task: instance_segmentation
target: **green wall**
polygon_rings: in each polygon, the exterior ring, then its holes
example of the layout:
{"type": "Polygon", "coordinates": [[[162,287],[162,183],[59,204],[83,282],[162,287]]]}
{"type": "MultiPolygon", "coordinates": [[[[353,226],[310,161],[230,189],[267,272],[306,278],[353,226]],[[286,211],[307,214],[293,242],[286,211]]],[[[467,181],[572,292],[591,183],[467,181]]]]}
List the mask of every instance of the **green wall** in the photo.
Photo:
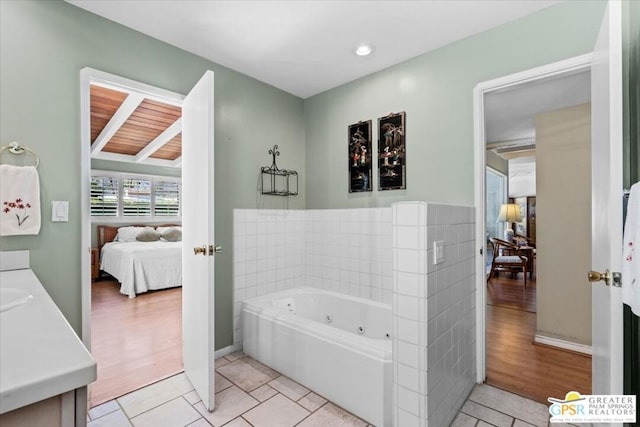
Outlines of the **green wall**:
{"type": "Polygon", "coordinates": [[[30,249],[33,268],[47,290],[76,331],[81,332],[81,281],[80,264],[81,242],[80,201],[80,69],[90,67],[180,93],[186,94],[208,68],[215,72],[216,204],[215,223],[218,242],[226,249],[216,260],[216,349],[232,344],[232,208],[281,207],[286,203],[293,208],[305,207],[304,191],[294,198],[262,199],[256,196],[259,166],[271,164],[267,150],[277,143],[280,147],[279,165],[300,171],[301,186],[304,190],[305,162],[303,100],[253,79],[60,1],[0,1],[0,145],[16,140],[37,152],[41,160],[39,167],[43,221],[39,236],[0,237],[0,250],[30,249]],[[70,200],[70,220],[67,224],[49,222],[51,200],[70,200]]]}
{"type": "MultiPolygon", "coordinates": [[[[307,167],[306,193],[307,208],[332,208],[384,206],[399,200],[418,200],[431,202],[472,205],[474,201],[473,90],[478,83],[592,51],[605,5],[603,1],[568,1],[439,49],[305,100],[306,163],[307,167]],[[406,110],[407,190],[377,191],[377,181],[372,193],[349,194],[347,188],[347,126],[362,120],[373,119],[375,130],[377,117],[406,110]]],[[[378,134],[374,129],[374,142],[378,134]]]]}
{"type": "Polygon", "coordinates": [[[216,349],[232,343],[232,208],[324,208],[386,206],[400,199],[473,205],[473,89],[477,83],[591,51],[605,4],[601,1],[576,1],[566,2],[458,42],[313,97],[304,101],[246,76],[59,1],[26,2],[0,1],[0,144],[16,140],[35,150],[40,156],[43,225],[39,236],[0,237],[0,250],[30,249],[33,269],[74,328],[80,332],[81,318],[80,287],[80,190],[79,183],[80,69],[90,67],[185,94],[208,68],[216,73],[216,226],[218,241],[226,249],[216,261],[216,349]],[[397,111],[407,111],[407,190],[349,194],[347,188],[347,126],[360,120],[374,119],[397,111]],[[279,166],[300,172],[300,196],[288,198],[257,196],[259,166],[271,164],[267,150],[276,143],[280,146],[279,166]],[[53,223],[47,220],[51,200],[71,201],[70,223],[53,223]]]}

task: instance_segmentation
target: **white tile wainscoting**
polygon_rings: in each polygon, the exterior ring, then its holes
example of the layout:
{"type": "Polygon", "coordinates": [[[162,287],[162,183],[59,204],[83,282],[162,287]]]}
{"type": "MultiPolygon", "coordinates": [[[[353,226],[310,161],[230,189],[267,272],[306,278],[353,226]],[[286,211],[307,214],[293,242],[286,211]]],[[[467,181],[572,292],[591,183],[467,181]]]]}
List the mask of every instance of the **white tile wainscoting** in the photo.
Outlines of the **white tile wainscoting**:
{"type": "Polygon", "coordinates": [[[365,208],[359,209],[316,210],[274,210],[234,209],[233,249],[234,253],[234,345],[242,342],[240,319],[242,299],[300,286],[307,286],[334,291],[392,304],[391,208],[365,208]]]}
{"type": "Polygon", "coordinates": [[[475,384],[475,349],[474,208],[411,202],[401,202],[393,205],[394,298],[393,303],[394,333],[394,410],[396,426],[409,427],[443,426],[451,423],[475,384]],[[444,258],[438,265],[434,261],[434,241],[444,242],[444,258]]]}
{"type": "Polygon", "coordinates": [[[234,345],[241,344],[241,303],[243,299],[300,286],[308,286],[331,290],[392,304],[394,316],[394,425],[404,427],[451,424],[475,384],[475,315],[474,254],[475,210],[471,207],[430,204],[422,202],[399,202],[388,208],[317,210],[272,210],[234,209],[234,345]],[[433,257],[433,244],[436,240],[444,243],[444,261],[435,265],[433,257]]]}

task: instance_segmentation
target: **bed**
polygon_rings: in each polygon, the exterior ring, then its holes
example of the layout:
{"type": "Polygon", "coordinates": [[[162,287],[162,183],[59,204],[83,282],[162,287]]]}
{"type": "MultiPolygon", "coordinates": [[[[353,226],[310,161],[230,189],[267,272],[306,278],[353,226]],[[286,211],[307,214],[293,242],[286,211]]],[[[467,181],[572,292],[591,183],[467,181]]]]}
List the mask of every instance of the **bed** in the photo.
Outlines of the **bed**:
{"type": "Polygon", "coordinates": [[[98,248],[100,252],[100,269],[117,279],[120,284],[120,293],[133,298],[138,294],[153,290],[157,290],[181,286],[182,280],[182,252],[181,231],[180,225],[170,224],[150,226],[117,226],[97,225],[98,248]],[[158,234],[169,239],[179,241],[169,241],[164,238],[153,241],[137,241],[143,230],[148,235],[158,234]]]}

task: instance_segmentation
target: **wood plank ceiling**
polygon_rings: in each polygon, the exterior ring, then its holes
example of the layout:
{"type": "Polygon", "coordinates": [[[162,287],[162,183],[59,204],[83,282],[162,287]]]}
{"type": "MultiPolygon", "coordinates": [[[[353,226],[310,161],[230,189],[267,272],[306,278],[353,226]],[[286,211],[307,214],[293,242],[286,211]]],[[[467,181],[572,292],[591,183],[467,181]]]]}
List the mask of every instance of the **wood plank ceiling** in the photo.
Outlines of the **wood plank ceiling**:
{"type": "Polygon", "coordinates": [[[146,98],[140,93],[118,91],[114,89],[92,84],[90,88],[91,128],[91,158],[166,166],[181,167],[181,107],[146,98]]]}

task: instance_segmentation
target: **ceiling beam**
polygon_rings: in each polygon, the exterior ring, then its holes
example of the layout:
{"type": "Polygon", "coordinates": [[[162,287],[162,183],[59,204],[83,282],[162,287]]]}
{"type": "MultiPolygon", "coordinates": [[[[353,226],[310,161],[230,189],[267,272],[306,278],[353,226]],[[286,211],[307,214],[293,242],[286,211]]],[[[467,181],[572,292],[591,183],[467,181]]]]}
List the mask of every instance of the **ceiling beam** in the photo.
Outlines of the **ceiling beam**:
{"type": "Polygon", "coordinates": [[[509,160],[526,157],[534,157],[535,159],[535,150],[525,150],[523,151],[519,151],[503,153],[497,154],[501,157],[507,160],[509,160]]]}
{"type": "MultiPolygon", "coordinates": [[[[111,161],[126,162],[133,163],[134,156],[130,155],[107,152],[102,151],[91,157],[94,159],[106,160],[111,161]]],[[[170,167],[178,167],[180,166],[175,164],[175,160],[171,160],[151,158],[147,158],[142,164],[159,166],[170,167]]]]}
{"type": "Polygon", "coordinates": [[[182,163],[182,156],[180,156],[178,157],[172,161],[174,167],[181,167],[182,163]]]}
{"type": "Polygon", "coordinates": [[[144,96],[140,94],[130,94],[121,105],[101,132],[91,146],[91,154],[94,155],[99,152],[101,152],[104,147],[137,108],[144,99],[144,96]]]}
{"type": "Polygon", "coordinates": [[[176,136],[182,131],[182,118],[178,118],[176,121],[167,128],[159,135],[152,141],[144,147],[141,151],[137,153],[134,159],[135,163],[140,163],[146,160],[151,155],[159,149],[176,136]]]}
{"type": "Polygon", "coordinates": [[[512,146],[523,145],[535,144],[535,138],[530,137],[526,138],[522,138],[502,141],[487,142],[486,147],[487,150],[490,150],[499,148],[512,146]]]}

